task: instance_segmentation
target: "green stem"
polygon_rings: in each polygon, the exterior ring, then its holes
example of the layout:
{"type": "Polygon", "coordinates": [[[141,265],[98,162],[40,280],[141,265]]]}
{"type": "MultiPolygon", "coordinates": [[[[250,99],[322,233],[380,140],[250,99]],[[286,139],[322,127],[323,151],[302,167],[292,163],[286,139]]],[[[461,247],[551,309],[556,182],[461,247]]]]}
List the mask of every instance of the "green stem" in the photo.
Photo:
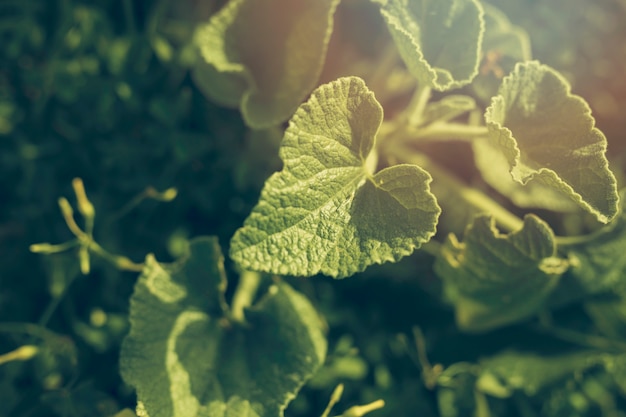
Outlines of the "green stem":
{"type": "Polygon", "coordinates": [[[405,112],[407,119],[408,125],[412,127],[418,126],[421,122],[425,108],[431,96],[431,92],[432,90],[430,86],[418,85],[409,104],[406,109],[405,112]]]}
{"type": "Polygon", "coordinates": [[[250,306],[254,300],[259,286],[261,282],[261,273],[249,271],[245,271],[241,273],[239,282],[236,289],[231,303],[232,319],[237,322],[241,323],[245,322],[244,309],[250,306]]]}
{"type": "Polygon", "coordinates": [[[413,139],[422,141],[427,140],[464,140],[469,141],[473,139],[486,136],[488,134],[488,130],[486,126],[473,126],[465,124],[455,123],[435,123],[423,129],[416,130],[413,139]]]}
{"type": "Polygon", "coordinates": [[[480,191],[468,186],[452,175],[444,168],[439,165],[426,156],[405,145],[386,149],[387,155],[397,159],[399,161],[417,165],[428,171],[433,177],[438,186],[459,197],[466,203],[478,211],[492,215],[499,226],[507,231],[513,231],[521,229],[524,221],[487,195],[480,191]]]}

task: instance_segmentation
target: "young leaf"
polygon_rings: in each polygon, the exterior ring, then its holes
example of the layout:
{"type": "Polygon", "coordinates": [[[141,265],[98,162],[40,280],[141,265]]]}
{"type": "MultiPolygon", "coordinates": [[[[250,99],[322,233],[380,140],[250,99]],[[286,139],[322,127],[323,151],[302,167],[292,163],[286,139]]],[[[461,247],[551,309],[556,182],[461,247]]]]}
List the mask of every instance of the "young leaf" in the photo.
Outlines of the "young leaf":
{"type": "Polygon", "coordinates": [[[463,95],[450,95],[444,97],[438,101],[430,103],[426,106],[424,113],[420,120],[421,124],[426,125],[438,122],[443,123],[454,119],[476,108],[476,102],[472,97],[463,95]]]}
{"type": "Polygon", "coordinates": [[[482,5],[476,0],[439,0],[435,1],[423,0],[389,0],[381,9],[381,13],[385,20],[400,54],[411,73],[416,77],[420,84],[442,91],[462,86],[471,82],[478,72],[480,49],[484,28],[482,5]]]}
{"type": "Polygon", "coordinates": [[[522,229],[502,236],[495,228],[493,219],[486,216],[479,216],[466,229],[464,242],[459,244],[454,235],[450,235],[434,265],[435,271],[443,280],[445,295],[455,305],[457,322],[460,328],[467,331],[484,331],[529,317],[537,311],[558,282],[560,276],[567,267],[567,263],[561,259],[555,258],[556,246],[553,233],[547,224],[534,215],[526,215],[522,229]]]}
{"type": "Polygon", "coordinates": [[[209,20],[206,25],[200,27],[196,35],[196,42],[203,58],[193,72],[198,87],[209,97],[222,105],[234,107],[239,106],[245,121],[251,128],[263,128],[278,124],[288,119],[315,86],[322,69],[333,24],[333,14],[340,0],[232,0],[209,20]]]}
{"type": "Polygon", "coordinates": [[[564,193],[586,210],[595,215],[600,222],[607,223],[617,214],[618,198],[615,177],[609,169],[605,153],[608,143],[601,131],[594,127],[594,121],[588,105],[581,97],[571,94],[569,85],[565,79],[551,68],[533,61],[517,64],[514,71],[504,79],[499,91],[499,95],[494,97],[485,115],[491,141],[507,158],[514,181],[524,184],[534,178],[545,185],[564,193]]]}
{"type": "Polygon", "coordinates": [[[283,170],[270,177],[263,188],[259,202],[245,222],[231,240],[230,257],[243,268],[281,274],[310,276],[320,272],[335,277],[345,277],[365,269],[369,264],[400,260],[433,236],[440,211],[434,196],[429,191],[430,175],[415,165],[396,165],[372,175],[371,163],[375,137],[383,117],[382,108],[360,78],[347,77],[319,87],[308,101],[300,107],[291,120],[279,152],[284,164],[283,170]]]}
{"type": "Polygon", "coordinates": [[[146,266],[136,285],[131,301],[130,321],[131,329],[122,346],[121,371],[126,382],[135,387],[139,401],[151,417],[231,416],[236,415],[278,417],[303,384],[324,361],[326,344],[316,312],[306,298],[283,283],[272,285],[263,299],[245,312],[246,326],[230,322],[224,316],[225,310],[224,293],[226,285],[222,256],[216,238],[199,238],[191,243],[189,256],[174,270],[167,269],[148,255],[146,266]]]}

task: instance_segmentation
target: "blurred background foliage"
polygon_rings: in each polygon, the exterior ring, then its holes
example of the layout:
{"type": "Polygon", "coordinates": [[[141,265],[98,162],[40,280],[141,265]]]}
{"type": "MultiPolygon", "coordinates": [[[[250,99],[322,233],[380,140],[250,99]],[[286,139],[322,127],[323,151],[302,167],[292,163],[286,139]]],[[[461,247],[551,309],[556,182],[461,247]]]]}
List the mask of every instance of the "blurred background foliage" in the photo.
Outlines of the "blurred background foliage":
{"type": "MultiPolygon", "coordinates": [[[[199,94],[188,73],[198,56],[190,42],[195,25],[206,20],[225,1],[193,0],[0,0],[0,355],[28,344],[40,349],[31,360],[0,363],[0,416],[110,416],[135,403],[132,391],[121,382],[117,367],[119,345],[127,329],[126,312],[136,273],[120,271],[94,258],[89,275],[81,275],[76,251],[47,256],[29,253],[29,245],[38,242],[60,243],[72,238],[56,204],[62,195],[75,205],[71,179],[81,177],[96,211],[94,237],[105,248],[140,263],[149,251],[165,262],[176,257],[186,238],[208,234],[218,235],[224,246],[253,206],[265,178],[280,167],[276,152],[281,135],[280,128],[252,133],[245,128],[237,111],[217,107],[199,94]],[[150,197],[151,189],[162,191],[174,187],[179,195],[168,203],[150,197]]],[[[437,397],[427,382],[440,364],[470,363],[508,347],[558,352],[569,351],[582,343],[557,340],[523,324],[475,337],[457,332],[451,313],[432,296],[438,291],[428,255],[419,253],[398,265],[371,268],[361,277],[337,282],[327,279],[289,281],[312,298],[329,324],[330,351],[328,364],[289,408],[288,416],[319,416],[335,383],[346,382],[343,404],[365,403],[383,397],[388,404],[380,415],[438,416],[437,397]],[[423,336],[411,330],[417,324],[423,329],[423,336]],[[424,351],[436,369],[424,363],[424,351]]],[[[626,162],[626,2],[622,0],[493,0],[513,22],[529,30],[534,57],[564,72],[573,84],[573,90],[590,101],[599,126],[608,137],[610,157],[620,167],[626,162]]],[[[489,398],[492,415],[523,416],[623,415],[624,395],[605,372],[594,368],[582,370],[532,400],[518,394],[511,400],[489,398]]],[[[559,321],[583,332],[611,334],[616,338],[626,339],[624,302],[611,300],[570,307],[555,314],[559,321]]],[[[451,380],[456,388],[451,415],[465,415],[482,401],[473,391],[474,375],[462,366],[451,380]]],[[[347,20],[359,1],[345,0],[337,15],[347,20]]]]}

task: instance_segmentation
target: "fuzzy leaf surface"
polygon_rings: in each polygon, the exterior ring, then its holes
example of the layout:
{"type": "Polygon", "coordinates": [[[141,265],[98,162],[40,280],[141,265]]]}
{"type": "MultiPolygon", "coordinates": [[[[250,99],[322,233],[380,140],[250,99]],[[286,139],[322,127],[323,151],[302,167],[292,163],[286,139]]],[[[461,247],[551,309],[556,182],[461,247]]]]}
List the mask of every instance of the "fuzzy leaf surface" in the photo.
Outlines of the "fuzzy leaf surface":
{"type": "Polygon", "coordinates": [[[262,191],[259,202],[231,241],[230,257],[243,268],[280,274],[310,276],[320,272],[335,277],[346,277],[363,270],[371,264],[398,260],[431,238],[434,233],[440,209],[429,188],[431,177],[426,171],[414,165],[397,165],[373,174],[371,153],[383,115],[382,108],[360,78],[347,77],[319,87],[308,101],[300,107],[291,120],[279,152],[284,164],[283,170],[271,176],[262,191]]]}
{"type": "Polygon", "coordinates": [[[340,0],[232,0],[210,19],[208,23],[198,29],[195,41],[203,58],[194,71],[194,78],[199,87],[208,97],[224,106],[239,107],[246,123],[253,128],[264,128],[281,123],[288,119],[315,86],[322,70],[333,25],[333,14],[340,0]]]}
{"type": "Polygon", "coordinates": [[[608,223],[617,213],[619,199],[614,175],[609,169],[606,157],[607,141],[601,131],[594,127],[595,122],[588,105],[581,97],[571,94],[569,84],[561,75],[551,68],[533,61],[517,64],[514,71],[503,80],[498,96],[494,96],[485,116],[490,135],[491,143],[505,155],[510,166],[510,172],[515,181],[524,184],[533,179],[568,196],[587,211],[595,215],[599,222],[608,223]]]}
{"type": "Polygon", "coordinates": [[[526,318],[537,311],[558,282],[560,275],[567,269],[567,263],[555,257],[556,249],[553,232],[547,224],[534,215],[527,215],[524,219],[523,228],[507,235],[500,234],[495,227],[493,219],[487,216],[479,216],[467,227],[463,243],[459,243],[454,235],[450,235],[434,265],[436,273],[443,279],[445,295],[455,306],[457,322],[460,328],[467,331],[484,331],[526,318]]]}
{"type": "Polygon", "coordinates": [[[272,285],[266,295],[253,307],[244,312],[249,327],[228,322],[224,314],[227,308],[224,298],[226,282],[223,266],[223,257],[216,238],[199,238],[191,243],[189,256],[174,271],[160,264],[152,256],[148,256],[144,270],[137,283],[131,301],[130,317],[131,329],[122,346],[121,370],[124,380],[136,389],[138,400],[151,417],[239,416],[280,417],[287,404],[325,359],[326,344],[316,312],[306,298],[283,283],[272,285]]]}
{"type": "Polygon", "coordinates": [[[441,91],[457,88],[471,82],[478,72],[480,57],[480,48],[484,29],[483,12],[480,2],[474,0],[390,0],[381,8],[381,12],[400,54],[412,75],[416,77],[419,83],[441,91]]]}

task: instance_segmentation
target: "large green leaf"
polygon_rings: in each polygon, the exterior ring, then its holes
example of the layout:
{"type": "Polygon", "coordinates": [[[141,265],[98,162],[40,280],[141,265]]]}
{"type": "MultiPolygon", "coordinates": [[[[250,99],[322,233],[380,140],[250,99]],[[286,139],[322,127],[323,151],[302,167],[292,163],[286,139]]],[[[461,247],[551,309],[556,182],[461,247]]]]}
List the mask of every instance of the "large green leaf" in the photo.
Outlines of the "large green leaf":
{"type": "Polygon", "coordinates": [[[200,238],[191,243],[189,255],[173,270],[162,265],[149,255],[144,270],[136,285],[131,301],[130,317],[131,329],[122,346],[121,371],[126,382],[136,388],[139,403],[151,417],[184,417],[207,416],[215,417],[254,416],[263,417],[282,416],[284,408],[303,384],[323,362],[327,346],[316,312],[306,298],[283,283],[272,285],[265,296],[254,306],[245,312],[246,325],[232,322],[225,315],[227,307],[224,300],[226,285],[222,256],[216,238],[200,238]]]}
{"type": "Polygon", "coordinates": [[[537,312],[557,283],[560,276],[567,267],[567,263],[555,257],[556,249],[553,232],[547,224],[534,215],[527,215],[524,219],[523,228],[507,235],[500,234],[495,228],[493,219],[487,216],[479,216],[467,227],[463,243],[459,243],[454,235],[450,235],[434,265],[436,273],[443,279],[445,295],[455,306],[457,322],[460,328],[467,331],[483,331],[526,318],[537,312]]]}
{"type": "Polygon", "coordinates": [[[206,25],[200,27],[196,35],[196,42],[203,58],[194,69],[194,77],[200,89],[210,98],[225,106],[240,107],[246,124],[254,128],[262,128],[281,123],[288,119],[317,83],[324,62],[333,22],[333,14],[340,0],[232,0],[209,20],[206,25]]]}
{"type": "Polygon", "coordinates": [[[434,196],[429,192],[430,175],[415,165],[397,165],[373,174],[375,137],[383,117],[382,108],[360,78],[347,77],[319,87],[308,101],[299,108],[286,131],[280,151],[285,168],[267,180],[258,204],[231,241],[231,258],[243,268],[285,274],[309,276],[320,272],[335,277],[345,277],[361,271],[371,264],[398,260],[432,237],[440,211],[434,196]]]}
{"type": "Polygon", "coordinates": [[[480,49],[484,28],[482,5],[476,0],[389,0],[381,9],[381,13],[385,20],[400,54],[410,71],[422,85],[441,91],[459,87],[469,83],[477,75],[480,58],[480,49]]]}
{"type": "Polygon", "coordinates": [[[492,144],[500,149],[507,158],[513,178],[523,185],[533,179],[570,196],[572,200],[591,213],[601,222],[608,223],[618,212],[618,196],[615,177],[609,169],[605,154],[607,146],[606,138],[595,126],[589,106],[581,97],[571,94],[569,85],[565,79],[554,70],[537,62],[518,63],[514,71],[504,79],[498,95],[493,98],[485,116],[492,144]]]}

